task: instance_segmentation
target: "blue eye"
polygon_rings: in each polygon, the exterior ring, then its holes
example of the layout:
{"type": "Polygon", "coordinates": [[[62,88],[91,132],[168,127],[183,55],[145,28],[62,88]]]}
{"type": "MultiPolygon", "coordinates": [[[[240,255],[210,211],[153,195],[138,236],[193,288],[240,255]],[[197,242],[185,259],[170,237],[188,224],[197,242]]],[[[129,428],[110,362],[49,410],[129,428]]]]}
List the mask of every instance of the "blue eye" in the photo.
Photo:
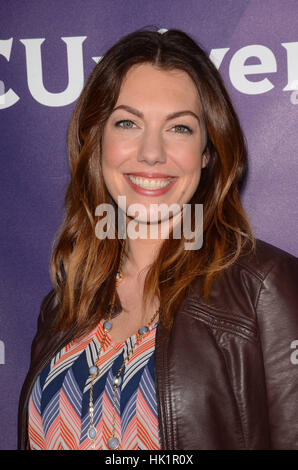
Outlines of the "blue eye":
{"type": "Polygon", "coordinates": [[[178,128],[182,129],[181,128],[184,130],[181,132],[177,132],[183,134],[185,133],[188,134],[186,133],[192,134],[193,132],[188,126],[182,125],[176,125],[172,128],[178,128]]]}
{"type": "Polygon", "coordinates": [[[129,126],[128,127],[126,126],[120,126],[120,124],[125,123],[135,124],[130,120],[120,120],[122,121],[117,121],[115,124],[116,127],[122,127],[124,129],[130,129],[133,127],[129,126]]]}
{"type": "MultiPolygon", "coordinates": [[[[133,121],[129,120],[120,120],[122,121],[118,121],[115,123],[115,127],[120,127],[127,130],[128,129],[132,129],[134,124],[133,121]],[[125,125],[128,124],[130,125],[125,125]]],[[[175,133],[182,134],[193,134],[193,131],[188,126],[182,125],[175,125],[172,129],[179,128],[183,130],[181,132],[179,131],[175,133]]]]}

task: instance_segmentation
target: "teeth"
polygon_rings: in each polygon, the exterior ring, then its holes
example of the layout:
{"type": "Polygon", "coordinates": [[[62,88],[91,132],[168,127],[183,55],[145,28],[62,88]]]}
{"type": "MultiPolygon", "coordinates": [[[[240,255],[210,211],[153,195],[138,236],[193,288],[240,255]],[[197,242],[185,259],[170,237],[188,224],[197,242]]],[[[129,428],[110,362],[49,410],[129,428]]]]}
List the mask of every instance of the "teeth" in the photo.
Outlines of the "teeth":
{"type": "Polygon", "coordinates": [[[135,184],[145,189],[160,189],[165,187],[171,183],[172,182],[172,178],[164,179],[148,179],[141,177],[136,177],[128,174],[128,178],[135,184]]]}

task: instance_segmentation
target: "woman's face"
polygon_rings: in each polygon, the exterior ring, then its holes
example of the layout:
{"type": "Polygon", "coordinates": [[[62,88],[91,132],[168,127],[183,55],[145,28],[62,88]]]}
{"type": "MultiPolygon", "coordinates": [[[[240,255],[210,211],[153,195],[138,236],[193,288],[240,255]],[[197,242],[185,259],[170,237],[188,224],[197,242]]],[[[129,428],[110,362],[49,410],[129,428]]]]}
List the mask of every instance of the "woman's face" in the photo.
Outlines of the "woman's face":
{"type": "Polygon", "coordinates": [[[206,142],[206,132],[202,117],[201,105],[196,87],[186,72],[180,70],[164,71],[146,63],[136,65],[130,68],[123,81],[117,102],[105,125],[102,141],[102,163],[103,175],[108,191],[117,204],[119,196],[126,196],[126,207],[138,203],[145,207],[148,223],[151,212],[150,204],[179,204],[180,208],[191,199],[199,183],[202,168],[207,165],[208,155],[202,155],[206,142]]]}

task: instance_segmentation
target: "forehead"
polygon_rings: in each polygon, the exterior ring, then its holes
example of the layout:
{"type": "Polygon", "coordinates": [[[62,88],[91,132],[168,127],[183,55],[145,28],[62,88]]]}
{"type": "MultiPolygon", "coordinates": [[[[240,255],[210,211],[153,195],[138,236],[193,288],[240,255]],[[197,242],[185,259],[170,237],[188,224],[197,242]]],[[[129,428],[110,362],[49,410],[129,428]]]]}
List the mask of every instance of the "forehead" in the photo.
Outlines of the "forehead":
{"type": "Polygon", "coordinates": [[[201,109],[199,95],[196,87],[190,76],[184,71],[179,69],[167,70],[161,69],[151,64],[146,63],[132,66],[128,71],[123,79],[117,103],[125,99],[133,100],[137,103],[141,104],[146,100],[150,103],[154,103],[158,101],[161,104],[170,100],[174,104],[191,106],[195,109],[201,109]]]}

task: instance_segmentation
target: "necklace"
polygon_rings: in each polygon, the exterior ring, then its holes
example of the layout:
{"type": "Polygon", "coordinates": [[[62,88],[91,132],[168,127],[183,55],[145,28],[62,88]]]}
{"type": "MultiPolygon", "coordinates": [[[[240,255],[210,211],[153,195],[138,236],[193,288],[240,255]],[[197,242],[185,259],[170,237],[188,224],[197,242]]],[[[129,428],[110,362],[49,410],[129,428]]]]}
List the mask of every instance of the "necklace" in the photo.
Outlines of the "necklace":
{"type": "MultiPolygon", "coordinates": [[[[89,410],[90,422],[87,434],[92,443],[91,448],[95,449],[95,440],[97,436],[97,431],[94,425],[94,415],[93,394],[94,380],[99,375],[100,371],[99,367],[96,365],[99,360],[108,332],[110,332],[112,328],[111,316],[114,308],[116,293],[117,282],[121,281],[122,277],[121,267],[123,255],[123,250],[122,248],[118,270],[116,275],[114,288],[111,305],[110,306],[108,318],[103,325],[104,333],[97,356],[93,365],[89,369],[89,375],[91,379],[89,401],[89,410]]],[[[113,405],[112,428],[111,434],[107,441],[107,447],[113,450],[117,450],[120,445],[120,439],[116,435],[115,429],[116,413],[116,397],[117,389],[120,383],[120,376],[124,367],[133,354],[135,347],[139,344],[149,331],[150,326],[160,312],[159,308],[153,316],[148,324],[142,327],[138,331],[139,337],[135,344],[131,348],[128,353],[116,375],[113,385],[113,405]]]]}

